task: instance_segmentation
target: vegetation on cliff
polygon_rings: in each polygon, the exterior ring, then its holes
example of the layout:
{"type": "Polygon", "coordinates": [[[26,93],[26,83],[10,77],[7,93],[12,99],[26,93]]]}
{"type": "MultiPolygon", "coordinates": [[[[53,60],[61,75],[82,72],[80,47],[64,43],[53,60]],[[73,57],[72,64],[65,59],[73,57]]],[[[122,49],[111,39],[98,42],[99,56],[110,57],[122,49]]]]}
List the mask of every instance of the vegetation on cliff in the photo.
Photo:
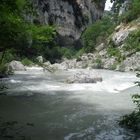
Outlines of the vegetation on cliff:
{"type": "Polygon", "coordinates": [[[107,39],[114,30],[115,24],[111,17],[113,15],[109,13],[108,13],[101,19],[103,20],[99,20],[92,25],[86,29],[87,30],[83,33],[82,37],[84,45],[84,48],[85,52],[92,52],[94,51],[96,46],[103,42],[106,42],[107,40],[107,39]]]}

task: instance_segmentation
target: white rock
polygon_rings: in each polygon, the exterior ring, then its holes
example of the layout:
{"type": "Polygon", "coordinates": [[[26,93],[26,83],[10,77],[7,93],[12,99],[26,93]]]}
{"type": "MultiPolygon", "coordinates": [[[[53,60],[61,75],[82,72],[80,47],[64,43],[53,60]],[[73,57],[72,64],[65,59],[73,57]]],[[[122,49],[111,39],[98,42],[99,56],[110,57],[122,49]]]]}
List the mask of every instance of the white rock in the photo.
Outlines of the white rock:
{"type": "Polygon", "coordinates": [[[103,50],[105,48],[105,44],[103,43],[102,43],[96,47],[96,50],[99,51],[103,50]]]}
{"type": "Polygon", "coordinates": [[[36,58],[39,63],[43,63],[43,57],[41,56],[39,56],[36,58]]]}
{"type": "Polygon", "coordinates": [[[75,74],[75,75],[68,77],[69,78],[65,81],[68,83],[92,83],[101,82],[102,81],[102,77],[100,75],[93,71],[94,72],[88,71],[90,72],[80,72],[75,74]]]}
{"type": "Polygon", "coordinates": [[[26,71],[26,69],[24,65],[19,61],[12,60],[14,61],[10,62],[8,66],[10,70],[15,71],[26,71]]]}
{"type": "Polygon", "coordinates": [[[128,29],[126,28],[127,29],[122,29],[117,32],[113,34],[112,39],[112,40],[114,43],[114,44],[118,46],[122,44],[128,36],[132,31],[136,30],[137,29],[133,27],[128,29]]]}

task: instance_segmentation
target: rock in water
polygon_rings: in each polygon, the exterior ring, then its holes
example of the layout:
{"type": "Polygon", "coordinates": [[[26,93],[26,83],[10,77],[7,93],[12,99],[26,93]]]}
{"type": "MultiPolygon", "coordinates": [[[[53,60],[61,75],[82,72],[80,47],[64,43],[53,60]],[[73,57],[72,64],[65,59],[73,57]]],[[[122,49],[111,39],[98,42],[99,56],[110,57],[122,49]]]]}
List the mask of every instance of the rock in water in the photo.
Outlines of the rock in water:
{"type": "Polygon", "coordinates": [[[17,61],[13,60],[13,61],[9,63],[8,68],[9,66],[9,70],[16,71],[25,71],[26,69],[24,65],[19,61],[17,61]]]}
{"type": "Polygon", "coordinates": [[[75,74],[75,75],[68,77],[69,78],[65,81],[70,84],[73,83],[93,83],[102,82],[102,77],[94,71],[90,72],[80,72],[75,74]]]}

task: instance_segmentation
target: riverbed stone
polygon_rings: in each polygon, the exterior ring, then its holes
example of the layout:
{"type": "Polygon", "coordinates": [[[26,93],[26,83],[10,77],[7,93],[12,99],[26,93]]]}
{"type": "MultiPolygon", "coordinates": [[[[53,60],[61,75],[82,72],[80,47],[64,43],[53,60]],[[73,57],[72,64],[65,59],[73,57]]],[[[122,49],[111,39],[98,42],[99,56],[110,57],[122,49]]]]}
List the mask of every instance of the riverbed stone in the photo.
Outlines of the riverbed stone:
{"type": "Polygon", "coordinates": [[[8,69],[12,70],[13,71],[26,71],[26,67],[19,61],[14,60],[12,61],[8,64],[8,69]]]}
{"type": "Polygon", "coordinates": [[[75,74],[74,75],[67,78],[66,82],[70,84],[73,83],[93,83],[102,82],[102,77],[100,75],[93,71],[94,72],[89,71],[91,72],[79,72],[75,74]]]}

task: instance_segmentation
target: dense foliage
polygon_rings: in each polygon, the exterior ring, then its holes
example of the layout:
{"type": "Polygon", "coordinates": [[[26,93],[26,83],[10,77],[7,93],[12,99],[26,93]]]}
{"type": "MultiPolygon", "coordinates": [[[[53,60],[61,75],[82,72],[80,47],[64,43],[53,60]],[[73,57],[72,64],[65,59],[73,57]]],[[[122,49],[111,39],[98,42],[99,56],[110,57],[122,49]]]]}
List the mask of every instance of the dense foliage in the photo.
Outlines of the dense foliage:
{"type": "Polygon", "coordinates": [[[140,18],[140,7],[139,9],[140,5],[140,0],[131,0],[129,3],[131,4],[127,5],[126,11],[120,16],[119,15],[120,7],[122,7],[122,3],[123,4],[125,0],[112,0],[110,1],[114,2],[112,9],[117,16],[118,23],[119,22],[129,22],[133,20],[138,18],[139,16],[140,18]]]}
{"type": "Polygon", "coordinates": [[[15,53],[20,57],[24,56],[26,57],[36,55],[42,51],[44,51],[44,48],[48,46],[50,43],[51,45],[56,34],[55,28],[54,27],[38,25],[35,25],[27,21],[25,17],[25,13],[27,14],[31,12],[31,10],[33,15],[34,13],[34,12],[28,1],[22,0],[21,1],[17,0],[18,1],[12,0],[5,0],[7,1],[2,1],[0,4],[0,17],[1,15],[0,22],[0,27],[1,25],[0,32],[0,51],[3,52],[7,50],[8,49],[15,49],[15,53]],[[23,8],[20,7],[24,7],[24,11],[23,8]]]}
{"type": "Polygon", "coordinates": [[[96,22],[91,26],[87,28],[87,30],[83,33],[82,38],[84,43],[85,49],[86,52],[90,52],[94,51],[96,45],[97,45],[103,41],[105,42],[106,38],[113,32],[114,28],[114,23],[111,19],[111,18],[107,16],[106,15],[103,19],[96,22]]]}
{"type": "Polygon", "coordinates": [[[57,35],[56,28],[53,26],[45,25],[41,25],[38,20],[38,22],[36,23],[31,23],[33,22],[26,20],[28,19],[28,15],[30,15],[30,17],[36,17],[36,12],[30,0],[2,0],[0,4],[0,34],[0,63],[1,65],[10,61],[14,59],[18,60],[22,60],[23,63],[29,63],[29,59],[33,61],[35,60],[35,59],[38,55],[42,55],[44,58],[53,62],[58,59],[61,59],[64,55],[64,57],[71,58],[71,56],[75,55],[75,50],[72,49],[62,48],[57,45],[55,39],[57,35]],[[7,55],[10,56],[11,59],[7,59],[7,55]]]}
{"type": "MultiPolygon", "coordinates": [[[[140,94],[136,94],[132,96],[133,101],[136,105],[137,106],[135,110],[130,114],[123,116],[120,122],[120,125],[126,126],[127,127],[135,131],[136,131],[140,132],[140,94]]],[[[140,86],[140,82],[136,82],[138,86],[140,86]]],[[[140,74],[137,74],[138,77],[140,77],[140,74]]]]}
{"type": "Polygon", "coordinates": [[[140,29],[137,30],[131,33],[128,37],[126,41],[125,48],[124,46],[125,50],[135,51],[134,52],[140,51],[140,29]]]}
{"type": "Polygon", "coordinates": [[[140,18],[140,0],[132,0],[132,2],[130,6],[129,5],[129,10],[120,17],[120,21],[127,22],[129,22],[133,20],[138,18],[139,16],[140,18]]]}

